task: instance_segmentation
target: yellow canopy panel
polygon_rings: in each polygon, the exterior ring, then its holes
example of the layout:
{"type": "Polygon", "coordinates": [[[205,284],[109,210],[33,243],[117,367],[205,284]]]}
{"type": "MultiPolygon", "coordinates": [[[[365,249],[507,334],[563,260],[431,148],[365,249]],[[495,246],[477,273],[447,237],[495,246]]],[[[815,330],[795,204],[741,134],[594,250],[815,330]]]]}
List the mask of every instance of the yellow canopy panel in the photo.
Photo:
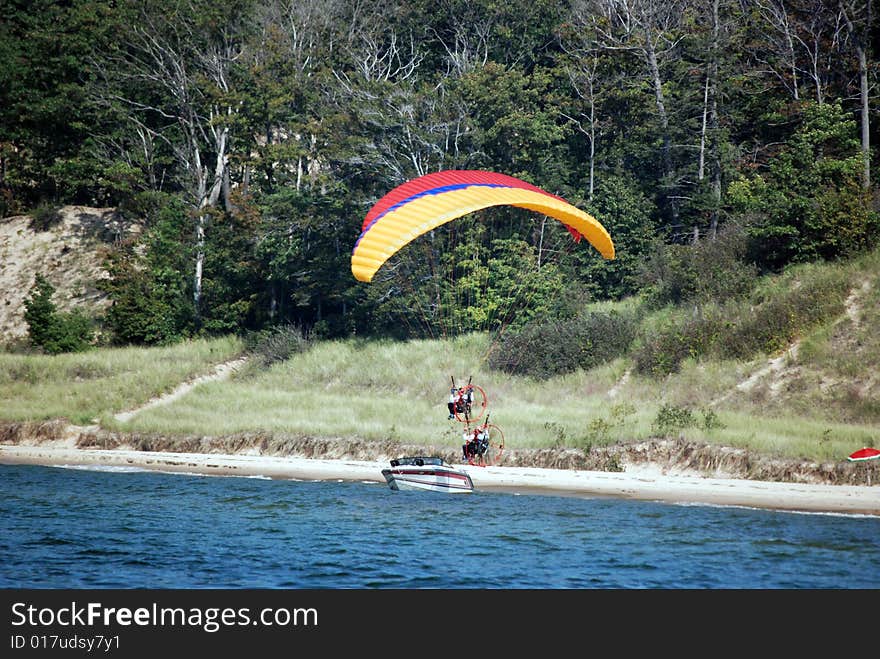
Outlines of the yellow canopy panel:
{"type": "Polygon", "coordinates": [[[393,207],[364,230],[353,251],[351,261],[352,274],[360,281],[370,282],[377,271],[391,256],[417,237],[449,221],[488,207],[506,205],[528,209],[554,218],[581,234],[607,259],[615,258],[614,245],[606,229],[593,217],[561,199],[543,192],[515,187],[489,187],[482,184],[421,195],[393,207]]]}

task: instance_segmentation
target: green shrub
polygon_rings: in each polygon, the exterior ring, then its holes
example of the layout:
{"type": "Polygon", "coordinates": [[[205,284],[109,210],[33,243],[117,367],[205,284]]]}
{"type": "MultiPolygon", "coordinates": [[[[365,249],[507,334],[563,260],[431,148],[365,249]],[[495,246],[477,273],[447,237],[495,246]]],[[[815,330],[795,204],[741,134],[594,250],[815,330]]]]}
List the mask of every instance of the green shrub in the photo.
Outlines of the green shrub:
{"type": "Polygon", "coordinates": [[[670,304],[679,304],[690,301],[702,302],[713,301],[717,303],[743,298],[751,292],[758,280],[758,269],[754,264],[746,261],[748,243],[745,231],[735,223],[724,227],[715,238],[705,238],[689,245],[672,245],[658,244],[650,257],[646,259],[641,274],[641,279],[646,291],[646,301],[651,308],[658,309],[670,304]]]}
{"type": "Polygon", "coordinates": [[[638,320],[636,312],[595,311],[583,314],[573,319],[530,323],[517,333],[508,336],[492,350],[489,359],[490,367],[512,374],[525,375],[542,379],[575,371],[579,368],[589,369],[625,354],[635,335],[638,320]]]}
{"type": "Polygon", "coordinates": [[[747,359],[761,353],[769,354],[784,348],[799,336],[803,336],[813,327],[843,312],[843,301],[849,286],[848,276],[840,270],[814,267],[802,267],[790,272],[774,286],[760,292],[750,304],[730,313],[738,319],[720,345],[719,357],[728,358],[747,359]]]}
{"type": "Polygon", "coordinates": [[[670,304],[679,304],[694,297],[696,293],[696,276],[689,257],[690,247],[683,245],[669,245],[659,242],[652,254],[646,259],[641,272],[642,285],[648,307],[658,309],[670,304]]]}
{"type": "Polygon", "coordinates": [[[286,324],[259,331],[248,336],[245,340],[245,344],[249,352],[259,357],[263,366],[268,366],[288,359],[291,355],[303,352],[312,344],[309,333],[297,325],[286,324]]]}
{"type": "Polygon", "coordinates": [[[612,440],[612,433],[624,426],[628,417],[636,412],[636,408],[633,404],[624,402],[612,406],[609,411],[609,415],[607,419],[598,417],[591,420],[587,427],[587,434],[581,441],[582,447],[588,449],[594,444],[609,444],[612,440]]]}
{"type": "Polygon", "coordinates": [[[848,276],[842,270],[816,267],[800,267],[757,291],[749,301],[730,300],[722,306],[706,304],[689,308],[680,307],[672,310],[658,322],[640,328],[632,355],[637,373],[661,376],[678,371],[683,361],[689,358],[698,359],[711,356],[726,359],[750,359],[760,354],[771,354],[782,349],[817,325],[842,312],[844,298],[849,286],[848,276]]]}
{"type": "Polygon", "coordinates": [[[701,410],[702,421],[693,411],[686,407],[679,407],[666,403],[659,409],[652,426],[652,430],[657,436],[668,437],[687,428],[699,427],[707,432],[725,427],[714,411],[707,408],[701,410]]]}
{"type": "Polygon", "coordinates": [[[58,354],[68,352],[80,352],[90,348],[94,335],[91,319],[79,310],[67,313],[59,313],[51,299],[55,289],[41,274],[37,274],[29,296],[25,301],[25,319],[28,325],[28,334],[31,345],[41,349],[50,354],[58,354]]]}
{"type": "Polygon", "coordinates": [[[569,438],[566,428],[561,424],[554,422],[544,422],[544,429],[550,432],[553,436],[553,446],[557,448],[567,447],[569,438]]]}
{"type": "Polygon", "coordinates": [[[35,231],[48,231],[54,226],[61,222],[61,215],[58,209],[54,206],[47,204],[40,204],[31,214],[31,220],[28,226],[35,231]]]}
{"type": "Polygon", "coordinates": [[[28,326],[28,333],[31,344],[37,347],[44,345],[48,338],[52,322],[56,313],[56,308],[51,299],[54,293],[54,287],[39,272],[35,277],[35,282],[30,291],[29,296],[24,302],[25,309],[24,318],[28,326]]]}
{"type": "Polygon", "coordinates": [[[698,358],[713,351],[729,330],[732,321],[723,310],[713,305],[706,305],[689,310],[676,310],[668,320],[657,326],[646,326],[640,329],[633,356],[636,371],[640,373],[661,376],[678,371],[683,361],[689,358],[698,358]]]}
{"type": "Polygon", "coordinates": [[[56,354],[72,352],[81,352],[90,349],[94,335],[91,319],[78,309],[68,313],[58,313],[51,324],[48,335],[42,347],[48,354],[56,354]]]}
{"type": "Polygon", "coordinates": [[[726,427],[724,423],[720,421],[716,413],[710,409],[705,408],[702,410],[703,418],[702,428],[707,432],[718,429],[723,429],[726,427]]]}
{"type": "Polygon", "coordinates": [[[652,431],[662,437],[667,437],[686,428],[697,426],[697,421],[692,411],[687,408],[674,406],[670,404],[664,404],[658,411],[657,415],[652,425],[652,431]]]}

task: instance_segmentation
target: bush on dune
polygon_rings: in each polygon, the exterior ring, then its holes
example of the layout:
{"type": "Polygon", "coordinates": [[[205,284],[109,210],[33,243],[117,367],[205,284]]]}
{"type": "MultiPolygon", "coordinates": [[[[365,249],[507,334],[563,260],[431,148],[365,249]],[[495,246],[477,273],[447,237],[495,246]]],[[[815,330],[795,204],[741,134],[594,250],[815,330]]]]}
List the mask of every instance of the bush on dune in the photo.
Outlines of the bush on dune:
{"type": "Polygon", "coordinates": [[[265,329],[248,336],[245,341],[248,351],[259,358],[263,366],[269,366],[275,363],[286,360],[292,355],[305,351],[311,343],[310,334],[301,327],[294,325],[286,324],[265,329]]]}
{"type": "Polygon", "coordinates": [[[638,322],[635,312],[613,310],[588,312],[571,319],[531,323],[518,332],[507,337],[492,350],[489,359],[490,367],[513,375],[523,375],[544,379],[574,371],[580,368],[587,370],[625,354],[635,334],[638,322]]]}
{"type": "Polygon", "coordinates": [[[637,373],[659,376],[677,372],[685,359],[710,357],[745,360],[780,350],[815,327],[843,311],[843,301],[850,284],[846,270],[817,267],[799,267],[757,289],[748,300],[730,300],[722,306],[707,304],[672,309],[658,321],[640,328],[632,355],[637,373]]]}

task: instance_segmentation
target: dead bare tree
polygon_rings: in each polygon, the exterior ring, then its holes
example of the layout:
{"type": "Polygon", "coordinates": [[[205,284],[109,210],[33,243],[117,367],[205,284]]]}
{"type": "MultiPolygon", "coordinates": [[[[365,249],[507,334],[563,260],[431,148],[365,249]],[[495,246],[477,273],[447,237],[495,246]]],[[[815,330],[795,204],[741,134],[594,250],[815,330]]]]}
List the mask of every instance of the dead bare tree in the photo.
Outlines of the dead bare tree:
{"type": "Polygon", "coordinates": [[[795,47],[797,38],[795,28],[792,24],[792,20],[789,9],[785,0],[755,0],[755,5],[761,20],[772,29],[764,33],[765,40],[769,45],[769,49],[776,54],[781,61],[781,65],[777,66],[774,61],[769,61],[765,58],[761,58],[771,71],[790,92],[794,100],[799,100],[799,69],[795,47]]]}
{"type": "Polygon", "coordinates": [[[801,100],[801,83],[809,83],[817,103],[824,104],[831,75],[837,67],[837,53],[844,26],[837,13],[825,0],[754,0],[761,26],[765,28],[761,33],[760,48],[754,49],[753,54],[791,94],[794,101],[801,100]]]}
{"type": "Polygon", "coordinates": [[[584,12],[589,8],[582,4],[575,5],[569,18],[571,29],[562,31],[560,42],[563,49],[570,57],[570,62],[565,67],[568,78],[574,92],[586,107],[575,116],[564,115],[587,140],[589,149],[588,199],[592,199],[595,189],[595,165],[597,134],[599,127],[599,119],[597,115],[597,101],[600,78],[598,74],[599,56],[599,48],[593,37],[593,33],[591,29],[592,17],[584,12]]]}
{"type": "Polygon", "coordinates": [[[459,78],[485,65],[489,59],[489,50],[493,27],[493,20],[491,14],[487,13],[482,6],[459,5],[447,7],[441,5],[441,11],[446,11],[450,17],[451,25],[448,33],[441,34],[434,27],[430,28],[433,35],[443,48],[446,54],[446,76],[459,78]]]}
{"type": "MultiPolygon", "coordinates": [[[[632,53],[641,61],[652,91],[662,140],[661,157],[664,179],[670,183],[674,178],[670,121],[662,71],[662,64],[665,58],[673,56],[682,37],[680,26],[685,13],[685,0],[580,0],[575,9],[589,21],[596,36],[596,43],[599,48],[610,51],[622,51],[632,53]]],[[[678,217],[678,206],[673,195],[669,195],[669,209],[675,224],[678,217]]]]}
{"type": "Polygon", "coordinates": [[[466,116],[445,101],[445,87],[442,83],[431,86],[417,79],[416,74],[424,58],[416,35],[408,31],[396,32],[394,27],[373,14],[354,14],[345,42],[341,47],[351,68],[333,70],[346,103],[356,110],[370,136],[369,148],[374,165],[386,173],[389,183],[398,184],[409,178],[442,168],[450,153],[458,150],[466,116]]]}
{"type": "Polygon", "coordinates": [[[870,34],[872,12],[871,0],[838,0],[837,6],[846,26],[850,44],[856,55],[858,66],[860,104],[861,144],[864,162],[863,175],[863,187],[867,190],[870,186],[870,117],[867,51],[868,38],[870,34]]]}
{"type": "Polygon", "coordinates": [[[595,189],[595,163],[598,122],[596,111],[596,102],[597,69],[598,61],[594,53],[589,59],[581,60],[577,67],[567,67],[568,78],[577,96],[585,102],[587,108],[576,117],[567,117],[586,138],[589,146],[588,189],[588,199],[592,199],[595,189]]]}
{"type": "Polygon", "coordinates": [[[700,152],[699,179],[703,178],[704,154],[707,132],[710,137],[709,144],[712,178],[711,183],[713,206],[710,212],[709,237],[714,239],[717,233],[722,192],[720,147],[718,141],[719,124],[718,109],[719,65],[721,46],[721,29],[720,0],[712,0],[709,10],[709,23],[711,27],[708,55],[700,152]]]}
{"type": "MultiPolygon", "coordinates": [[[[179,13],[173,17],[142,11],[140,22],[131,27],[126,48],[104,56],[104,83],[97,88],[100,101],[122,108],[134,133],[138,135],[145,151],[151,151],[155,142],[163,142],[175,157],[182,186],[194,211],[195,257],[193,280],[193,301],[197,319],[201,305],[206,226],[211,209],[217,207],[222,193],[228,203],[229,189],[229,157],[231,130],[238,108],[229,101],[231,67],[241,53],[241,46],[231,32],[221,31],[210,38],[199,32],[196,22],[179,13]]],[[[190,7],[190,16],[195,16],[196,8],[190,7]]]]}
{"type": "MultiPolygon", "coordinates": [[[[342,36],[338,28],[349,5],[345,0],[313,0],[307,3],[294,0],[271,0],[261,7],[257,17],[259,37],[246,55],[252,70],[259,71],[272,66],[274,60],[280,63],[284,73],[276,72],[272,85],[282,76],[285,81],[285,89],[294,97],[302,90],[314,88],[318,83],[315,79],[330,55],[338,48],[342,36]]],[[[270,157],[262,160],[269,180],[274,179],[274,169],[277,164],[295,171],[295,189],[300,190],[308,183],[315,183],[324,167],[317,149],[319,136],[288,120],[298,112],[307,113],[307,108],[291,107],[286,118],[268,120],[255,140],[260,149],[270,149],[291,140],[299,144],[295,164],[279,163],[270,157]]]]}

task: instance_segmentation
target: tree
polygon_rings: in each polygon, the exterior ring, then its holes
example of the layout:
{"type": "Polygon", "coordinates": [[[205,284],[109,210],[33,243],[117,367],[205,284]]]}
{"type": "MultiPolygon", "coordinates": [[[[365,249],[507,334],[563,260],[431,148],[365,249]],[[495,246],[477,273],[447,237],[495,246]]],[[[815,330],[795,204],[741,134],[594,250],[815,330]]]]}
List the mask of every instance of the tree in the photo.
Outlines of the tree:
{"type": "Polygon", "coordinates": [[[52,332],[51,328],[56,316],[56,307],[51,298],[54,293],[54,288],[43,275],[38,273],[35,278],[35,282],[30,291],[29,297],[24,301],[25,309],[24,318],[28,325],[28,332],[31,345],[38,347],[44,346],[48,342],[52,332]]]}
{"type": "Polygon", "coordinates": [[[24,318],[28,325],[28,332],[31,345],[42,349],[51,354],[83,351],[89,348],[94,336],[90,319],[78,310],[67,313],[59,313],[51,299],[56,291],[44,276],[38,273],[29,296],[24,302],[25,308],[24,318]]]}
{"type": "Polygon", "coordinates": [[[675,58],[677,48],[682,36],[682,25],[688,6],[680,0],[636,0],[632,2],[622,2],[618,0],[584,0],[581,6],[596,33],[599,46],[608,51],[620,51],[632,54],[641,61],[644,78],[648,81],[655,105],[661,143],[661,154],[662,177],[660,183],[673,226],[678,225],[679,203],[676,197],[671,117],[668,107],[668,92],[665,70],[666,59],[675,58]]]}
{"type": "Polygon", "coordinates": [[[844,111],[840,103],[810,104],[805,105],[802,122],[777,157],[770,161],[766,176],[744,177],[731,184],[728,197],[733,214],[743,219],[752,238],[754,257],[764,268],[779,270],[789,263],[823,259],[832,259],[853,254],[876,243],[877,218],[861,185],[863,162],[854,122],[844,111]]]}
{"type": "Polygon", "coordinates": [[[194,228],[193,301],[197,323],[200,315],[208,217],[223,196],[224,206],[229,207],[230,177],[229,163],[234,131],[239,119],[240,103],[232,87],[234,66],[242,53],[250,2],[237,3],[233,11],[204,0],[190,0],[182,4],[159,1],[145,5],[126,36],[127,47],[104,52],[101,62],[103,85],[96,88],[99,102],[120,108],[144,145],[162,141],[176,160],[175,174],[191,206],[194,228]]]}
{"type": "Polygon", "coordinates": [[[871,8],[871,0],[864,2],[852,0],[838,0],[839,11],[847,28],[850,44],[856,55],[858,63],[861,137],[861,145],[863,160],[862,186],[867,190],[871,185],[870,172],[870,119],[868,66],[867,47],[872,13],[871,8]]]}
{"type": "Polygon", "coordinates": [[[572,250],[570,257],[578,265],[573,276],[584,281],[595,299],[620,299],[637,293],[641,280],[641,271],[644,263],[655,249],[659,234],[655,225],[657,214],[650,201],[642,194],[632,179],[618,176],[607,176],[601,181],[593,198],[587,206],[606,226],[615,243],[616,258],[612,261],[604,261],[596,258],[595,254],[578,247],[572,250]]]}
{"type": "Polygon", "coordinates": [[[562,114],[588,142],[588,157],[589,169],[587,198],[592,199],[595,189],[596,162],[597,144],[602,122],[597,110],[601,101],[602,91],[602,82],[607,80],[606,71],[600,71],[600,50],[589,22],[582,24],[587,19],[582,12],[574,11],[570,20],[562,24],[559,37],[562,47],[568,57],[563,62],[564,68],[577,102],[572,110],[563,109],[562,114]]]}
{"type": "Polygon", "coordinates": [[[115,246],[107,252],[104,264],[110,276],[99,281],[99,286],[113,301],[106,314],[106,319],[116,344],[164,345],[174,342],[194,334],[194,314],[188,280],[185,274],[191,255],[186,247],[189,219],[185,203],[175,196],[156,194],[151,195],[143,205],[147,228],[139,239],[130,239],[115,246]]]}
{"type": "Polygon", "coordinates": [[[7,0],[3,5],[3,18],[0,22],[0,121],[0,216],[21,212],[45,202],[91,204],[107,202],[107,196],[102,184],[102,168],[87,149],[92,128],[105,119],[100,110],[89,103],[85,89],[94,74],[89,58],[93,48],[112,42],[118,24],[125,21],[127,10],[108,0],[73,0],[61,3],[48,0],[7,0]]]}

